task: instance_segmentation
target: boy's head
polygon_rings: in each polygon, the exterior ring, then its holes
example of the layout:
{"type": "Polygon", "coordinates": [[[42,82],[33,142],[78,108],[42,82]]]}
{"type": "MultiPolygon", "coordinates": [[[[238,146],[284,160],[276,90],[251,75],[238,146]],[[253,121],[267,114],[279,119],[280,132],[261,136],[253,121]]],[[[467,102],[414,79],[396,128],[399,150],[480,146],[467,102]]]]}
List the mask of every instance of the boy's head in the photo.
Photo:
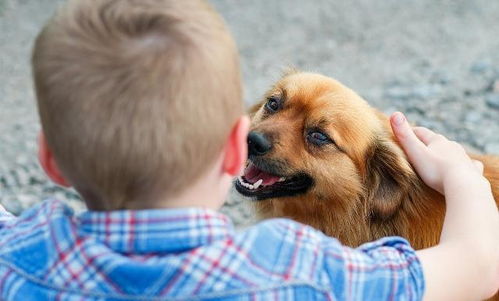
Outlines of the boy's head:
{"type": "Polygon", "coordinates": [[[33,69],[38,105],[43,131],[42,144],[46,143],[63,178],[76,188],[92,209],[141,208],[136,202],[153,203],[157,198],[173,197],[189,187],[218,160],[243,112],[239,63],[237,49],[221,18],[203,0],[72,0],[59,10],[42,31],[36,41],[33,57],[33,69]]]}

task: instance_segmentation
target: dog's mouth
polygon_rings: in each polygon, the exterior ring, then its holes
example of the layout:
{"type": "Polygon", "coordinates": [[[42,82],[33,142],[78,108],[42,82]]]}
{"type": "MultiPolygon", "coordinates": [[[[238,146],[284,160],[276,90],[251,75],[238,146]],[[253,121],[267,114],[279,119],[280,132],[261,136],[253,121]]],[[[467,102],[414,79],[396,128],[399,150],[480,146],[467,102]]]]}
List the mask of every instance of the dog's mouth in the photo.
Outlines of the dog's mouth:
{"type": "Polygon", "coordinates": [[[260,166],[255,165],[252,161],[250,161],[244,171],[243,175],[237,178],[235,182],[235,187],[237,191],[243,195],[256,198],[258,200],[287,196],[291,196],[305,192],[312,186],[313,182],[311,177],[303,173],[298,173],[290,176],[282,175],[265,170],[260,166]]]}

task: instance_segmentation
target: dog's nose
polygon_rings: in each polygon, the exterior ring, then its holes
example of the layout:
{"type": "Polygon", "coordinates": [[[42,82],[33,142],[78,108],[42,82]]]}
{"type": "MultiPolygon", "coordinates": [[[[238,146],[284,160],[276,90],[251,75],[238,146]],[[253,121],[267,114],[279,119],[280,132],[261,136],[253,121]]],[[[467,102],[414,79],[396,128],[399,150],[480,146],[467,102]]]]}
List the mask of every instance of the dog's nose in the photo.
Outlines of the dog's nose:
{"type": "Polygon", "coordinates": [[[269,151],[271,150],[272,146],[271,142],[266,138],[264,134],[257,132],[252,131],[248,135],[248,140],[247,138],[248,145],[248,149],[249,155],[260,156],[265,154],[269,151]]]}

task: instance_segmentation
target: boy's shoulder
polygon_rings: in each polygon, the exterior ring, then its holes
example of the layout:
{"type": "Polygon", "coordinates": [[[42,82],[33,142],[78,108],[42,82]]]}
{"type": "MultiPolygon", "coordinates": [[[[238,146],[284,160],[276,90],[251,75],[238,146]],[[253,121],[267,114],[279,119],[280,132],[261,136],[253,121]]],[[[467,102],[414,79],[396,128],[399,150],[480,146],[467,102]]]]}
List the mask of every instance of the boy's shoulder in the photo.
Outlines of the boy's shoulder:
{"type": "Polygon", "coordinates": [[[243,246],[248,256],[254,264],[270,271],[273,277],[281,278],[281,280],[287,281],[291,279],[301,281],[310,285],[326,286],[330,284],[323,276],[324,270],[324,252],[327,248],[330,252],[336,252],[341,255],[342,250],[342,246],[336,239],[326,236],[321,232],[311,227],[288,219],[281,218],[279,219],[271,219],[263,221],[236,234],[235,239],[236,244],[243,246]]]}
{"type": "Polygon", "coordinates": [[[326,236],[321,232],[311,227],[286,218],[274,218],[272,219],[264,220],[240,232],[239,235],[243,238],[247,236],[254,237],[254,243],[259,244],[261,243],[267,246],[272,246],[277,245],[281,248],[286,247],[296,248],[302,251],[307,250],[315,250],[317,246],[319,246],[325,243],[337,243],[340,248],[341,244],[336,239],[326,236]]]}
{"type": "Polygon", "coordinates": [[[43,279],[44,274],[47,270],[48,266],[56,260],[58,248],[63,247],[74,237],[68,234],[72,226],[73,210],[60,201],[54,200],[47,200],[26,210],[18,217],[10,216],[4,213],[4,218],[0,224],[0,266],[8,267],[30,277],[43,279]],[[65,237],[65,240],[56,240],[55,237],[65,237]]]}
{"type": "MultiPolygon", "coordinates": [[[[72,289],[73,284],[65,274],[55,275],[53,271],[71,272],[74,266],[86,266],[86,270],[96,269],[102,271],[109,269],[109,262],[114,267],[107,275],[111,282],[121,283],[125,274],[140,270],[144,279],[160,277],[159,281],[169,288],[171,294],[179,296],[187,294],[210,294],[216,291],[262,290],[270,291],[293,287],[299,287],[313,294],[327,295],[328,288],[327,279],[318,275],[322,269],[322,252],[320,247],[322,234],[308,227],[286,219],[275,219],[262,222],[243,231],[233,232],[231,224],[227,218],[215,212],[196,210],[181,211],[175,220],[170,210],[167,220],[171,221],[167,227],[170,232],[163,235],[154,234],[154,229],[160,229],[156,220],[148,230],[155,240],[148,240],[149,245],[157,244],[160,249],[174,250],[174,245],[188,245],[195,240],[195,247],[175,251],[152,254],[141,259],[111,250],[106,245],[78,230],[79,221],[83,216],[74,216],[72,210],[59,201],[47,201],[26,211],[20,216],[0,226],[0,268],[15,270],[22,277],[62,289],[61,283],[67,283],[67,289],[72,289]],[[89,262],[79,259],[81,254],[86,255],[95,253],[100,259],[89,262]],[[163,277],[158,271],[168,271],[172,279],[163,277]],[[176,281],[177,276],[186,281],[176,281]],[[49,280],[46,275],[54,275],[49,280]],[[171,239],[177,235],[178,239],[171,239]]],[[[138,279],[133,283],[129,283],[125,292],[130,293],[135,289],[139,291],[147,289],[138,279]]],[[[122,242],[129,242],[130,237],[126,236],[122,242]]],[[[135,213],[136,223],[141,218],[135,213]]],[[[137,235],[136,239],[140,239],[138,232],[133,232],[137,235]]]]}
{"type": "Polygon", "coordinates": [[[3,257],[7,254],[14,254],[17,252],[29,253],[31,248],[37,255],[42,253],[47,249],[42,245],[52,232],[56,231],[61,235],[72,226],[71,224],[74,217],[73,210],[62,202],[57,200],[46,200],[26,210],[18,217],[13,216],[8,213],[3,213],[3,218],[0,224],[0,256],[3,257]]]}
{"type": "Polygon", "coordinates": [[[32,237],[40,232],[48,229],[50,224],[56,222],[61,222],[66,223],[74,218],[74,213],[72,209],[62,202],[54,199],[49,199],[38,204],[22,212],[22,214],[17,217],[5,211],[1,213],[0,224],[0,247],[11,237],[22,238],[26,235],[32,237]],[[30,229],[34,231],[36,232],[30,232],[30,229]]]}

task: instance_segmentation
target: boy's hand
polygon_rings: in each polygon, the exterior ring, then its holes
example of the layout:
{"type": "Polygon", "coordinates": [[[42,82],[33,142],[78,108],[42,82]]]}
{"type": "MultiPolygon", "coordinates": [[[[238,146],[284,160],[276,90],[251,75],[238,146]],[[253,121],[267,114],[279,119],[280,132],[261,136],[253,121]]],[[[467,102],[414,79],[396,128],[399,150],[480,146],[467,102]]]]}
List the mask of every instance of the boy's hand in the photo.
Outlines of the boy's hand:
{"type": "Polygon", "coordinates": [[[498,209],[493,197],[490,184],[483,174],[483,166],[480,162],[472,160],[460,145],[425,128],[412,129],[402,113],[394,113],[391,118],[391,123],[394,133],[418,174],[427,185],[445,195],[446,211],[439,244],[430,248],[417,251],[425,276],[426,287],[425,300],[452,300],[482,300],[490,297],[497,291],[499,282],[499,218],[498,209]]]}
{"type": "Polygon", "coordinates": [[[448,181],[459,182],[464,184],[469,180],[482,176],[483,170],[483,165],[480,161],[473,160],[467,155],[463,147],[454,141],[450,141],[443,136],[435,133],[429,129],[421,127],[411,128],[403,114],[398,112],[391,115],[391,122],[393,131],[407,155],[411,163],[424,182],[430,187],[443,194],[444,192],[444,183],[448,181]]]}

